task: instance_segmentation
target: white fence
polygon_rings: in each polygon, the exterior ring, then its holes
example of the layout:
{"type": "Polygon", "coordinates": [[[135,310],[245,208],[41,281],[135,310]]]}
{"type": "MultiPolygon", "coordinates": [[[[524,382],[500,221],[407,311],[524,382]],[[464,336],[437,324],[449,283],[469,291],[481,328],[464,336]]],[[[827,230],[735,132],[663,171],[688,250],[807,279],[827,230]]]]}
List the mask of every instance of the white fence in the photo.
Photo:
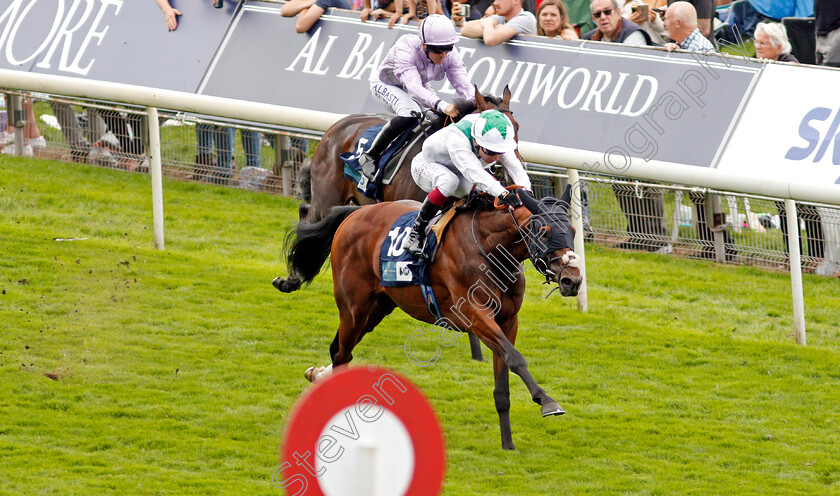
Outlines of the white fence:
{"type": "MultiPolygon", "coordinates": [[[[66,77],[0,70],[0,86],[30,91],[117,102],[146,107],[148,113],[150,170],[154,210],[155,245],[159,248],[164,248],[163,203],[161,164],[160,133],[158,126],[158,108],[169,109],[320,131],[324,131],[343,115],[277,106],[113,83],[106,83],[66,77]]],[[[785,199],[788,214],[791,277],[794,299],[794,313],[797,342],[805,345],[804,305],[802,297],[802,281],[800,269],[799,231],[794,200],[804,200],[836,204],[838,200],[834,187],[805,186],[790,182],[768,179],[745,181],[743,177],[712,169],[651,161],[635,160],[631,166],[616,174],[662,182],[683,184],[720,190],[741,192],[785,199]]],[[[522,142],[519,149],[527,162],[568,168],[570,182],[578,183],[576,168],[603,160],[603,154],[534,143],[522,142]]],[[[573,204],[573,218],[578,234],[575,251],[584,254],[581,201],[573,204]]],[[[579,307],[585,309],[587,305],[585,286],[579,298],[579,307]]]]}

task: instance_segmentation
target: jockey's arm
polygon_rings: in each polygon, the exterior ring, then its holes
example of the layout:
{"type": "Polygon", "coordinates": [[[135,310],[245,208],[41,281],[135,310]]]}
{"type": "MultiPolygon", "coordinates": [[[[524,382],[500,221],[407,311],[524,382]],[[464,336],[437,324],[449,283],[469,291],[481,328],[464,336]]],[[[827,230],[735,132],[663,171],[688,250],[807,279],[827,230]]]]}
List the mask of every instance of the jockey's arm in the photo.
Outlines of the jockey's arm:
{"type": "Polygon", "coordinates": [[[523,164],[516,155],[515,152],[507,152],[499,157],[498,162],[504,167],[514,184],[521,186],[530,191],[532,191],[532,185],[523,164]]]}
{"type": "Polygon", "coordinates": [[[474,87],[470,81],[469,76],[464,63],[460,55],[456,50],[448,55],[444,61],[446,69],[446,76],[452,86],[460,97],[466,100],[470,100],[474,98],[474,87]]]}
{"type": "Polygon", "coordinates": [[[416,101],[429,108],[433,108],[445,114],[448,103],[439,98],[436,92],[424,85],[419,73],[410,58],[402,60],[407,57],[399,53],[394,71],[395,76],[399,79],[407,93],[416,101]]]}
{"type": "MultiPolygon", "coordinates": [[[[475,155],[468,140],[464,134],[459,131],[452,131],[446,138],[446,147],[453,164],[470,183],[474,184],[479,191],[485,192],[494,196],[498,196],[505,191],[505,187],[487,171],[483,167],[481,162],[475,155]]],[[[447,132],[453,128],[446,128],[447,132]]]]}

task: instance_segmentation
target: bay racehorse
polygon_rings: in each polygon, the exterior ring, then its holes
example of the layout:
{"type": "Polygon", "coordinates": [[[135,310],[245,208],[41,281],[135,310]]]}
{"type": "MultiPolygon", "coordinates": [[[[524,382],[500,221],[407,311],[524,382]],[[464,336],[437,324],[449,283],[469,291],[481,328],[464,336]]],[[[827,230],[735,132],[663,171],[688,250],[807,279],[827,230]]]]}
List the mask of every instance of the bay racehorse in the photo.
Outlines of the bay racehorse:
{"type": "Polygon", "coordinates": [[[335,207],[318,223],[300,222],[288,239],[287,256],[289,275],[278,280],[277,288],[289,293],[310,282],[320,271],[327,258],[331,257],[334,294],[341,323],[330,347],[331,365],[306,372],[307,379],[314,380],[351,361],[356,345],[397,307],[415,319],[454,330],[470,331],[492,350],[495,380],[494,397],[499,419],[503,449],[514,449],[510,425],[509,370],[520,376],[544,416],[564,414],[564,410],[539,386],[529,372],[524,358],[514,346],[519,326],[518,315],[525,295],[525,276],[520,263],[527,259],[565,296],[576,296],[581,283],[576,254],[572,251],[574,235],[567,214],[570,192],[568,188],[561,199],[545,198],[540,202],[524,190],[517,190],[524,206],[513,209],[501,209],[486,195],[480,196],[452,219],[429,269],[431,284],[443,318],[437,320],[430,314],[419,286],[383,287],[380,283],[379,252],[395,221],[402,215],[420,207],[415,201],[384,202],[376,205],[335,207]]]}
{"type": "MultiPolygon", "coordinates": [[[[352,204],[361,205],[375,203],[372,199],[365,196],[357,189],[355,184],[344,175],[344,161],[339,157],[343,153],[352,151],[359,138],[366,129],[387,120],[387,116],[372,114],[353,114],[338,121],[327,130],[309,164],[301,170],[298,177],[299,185],[304,201],[299,208],[300,220],[315,222],[321,219],[331,207],[352,204]]],[[[383,200],[388,201],[410,199],[422,201],[427,194],[415,184],[410,172],[410,165],[413,158],[421,149],[424,138],[415,143],[404,157],[403,162],[389,185],[383,185],[383,200]]],[[[475,101],[468,102],[457,98],[455,103],[461,115],[489,109],[497,109],[506,112],[518,132],[518,125],[510,110],[511,91],[506,85],[501,98],[490,95],[483,95],[475,87],[475,101]]],[[[472,359],[483,361],[480,342],[471,334],[469,338],[472,359]]]]}
{"type": "MultiPolygon", "coordinates": [[[[344,161],[339,157],[343,153],[353,151],[358,140],[367,128],[386,121],[388,116],[374,114],[353,114],[339,120],[325,132],[308,166],[301,169],[298,179],[300,192],[305,202],[299,207],[300,220],[311,222],[319,221],[332,207],[351,204],[362,205],[376,202],[365,196],[357,189],[355,184],[344,175],[344,161]]],[[[389,184],[383,186],[383,200],[388,201],[407,199],[422,201],[426,195],[415,183],[410,172],[411,159],[420,151],[424,140],[420,139],[405,156],[398,172],[389,184]]],[[[501,99],[490,95],[483,95],[475,88],[475,102],[456,99],[456,105],[461,114],[490,109],[497,109],[507,113],[517,130],[518,126],[510,111],[511,92],[506,85],[501,99]]]]}

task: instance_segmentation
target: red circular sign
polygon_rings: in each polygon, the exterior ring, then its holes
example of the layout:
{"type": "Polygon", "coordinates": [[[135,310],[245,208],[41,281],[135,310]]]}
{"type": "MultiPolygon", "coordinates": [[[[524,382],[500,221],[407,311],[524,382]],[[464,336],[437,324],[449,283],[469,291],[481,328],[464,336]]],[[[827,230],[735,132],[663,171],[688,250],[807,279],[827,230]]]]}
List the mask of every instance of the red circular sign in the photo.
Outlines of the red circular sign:
{"type": "Polygon", "coordinates": [[[316,450],[320,447],[319,439],[330,421],[337,413],[354,406],[358,415],[373,415],[376,407],[383,407],[396,416],[406,429],[413,445],[414,469],[405,496],[431,496],[440,494],[442,486],[445,467],[445,448],[441,426],[431,406],[421,391],[407,379],[390,370],[379,367],[366,366],[336,369],[333,374],[306,391],[293,408],[286,429],[283,441],[281,466],[278,470],[282,477],[283,487],[291,494],[302,496],[324,496],[315,473],[316,450]]]}

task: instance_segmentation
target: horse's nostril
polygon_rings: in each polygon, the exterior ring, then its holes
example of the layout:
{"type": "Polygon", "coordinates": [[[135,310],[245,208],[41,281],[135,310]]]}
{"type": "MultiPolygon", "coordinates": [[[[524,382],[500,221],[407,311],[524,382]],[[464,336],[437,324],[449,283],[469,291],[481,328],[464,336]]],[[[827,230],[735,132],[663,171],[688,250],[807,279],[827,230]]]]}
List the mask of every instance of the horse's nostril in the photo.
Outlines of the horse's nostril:
{"type": "Polygon", "coordinates": [[[568,288],[574,287],[575,285],[574,281],[570,278],[566,277],[562,277],[560,281],[560,285],[563,287],[568,288]]]}

